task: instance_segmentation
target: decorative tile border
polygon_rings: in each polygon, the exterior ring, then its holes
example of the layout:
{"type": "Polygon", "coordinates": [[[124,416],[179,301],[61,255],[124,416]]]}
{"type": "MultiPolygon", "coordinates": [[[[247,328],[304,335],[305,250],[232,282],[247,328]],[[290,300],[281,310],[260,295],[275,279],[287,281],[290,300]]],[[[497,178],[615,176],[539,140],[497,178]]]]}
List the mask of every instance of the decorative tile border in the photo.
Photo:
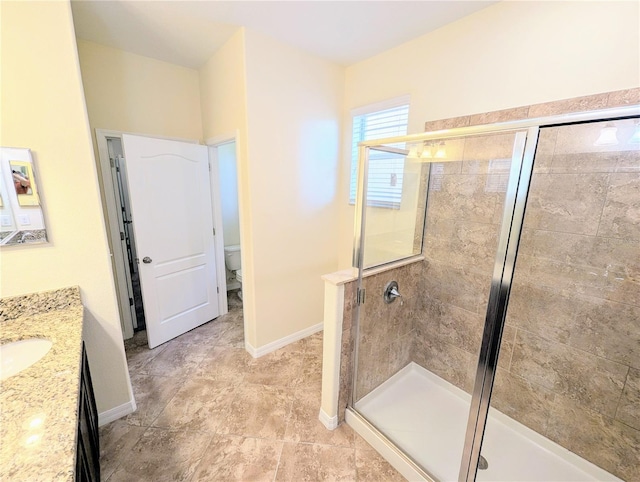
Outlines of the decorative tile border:
{"type": "Polygon", "coordinates": [[[425,122],[425,132],[502,122],[557,115],[610,108],[636,104],[640,104],[640,87],[626,90],[617,91],[531,105],[502,110],[425,122]]]}

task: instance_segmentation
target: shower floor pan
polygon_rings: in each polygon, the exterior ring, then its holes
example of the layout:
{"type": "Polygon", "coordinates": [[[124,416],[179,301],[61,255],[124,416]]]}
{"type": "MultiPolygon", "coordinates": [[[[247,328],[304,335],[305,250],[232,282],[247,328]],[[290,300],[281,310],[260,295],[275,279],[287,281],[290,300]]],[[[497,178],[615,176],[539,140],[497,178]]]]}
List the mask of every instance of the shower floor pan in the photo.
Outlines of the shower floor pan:
{"type": "MultiPolygon", "coordinates": [[[[458,477],[471,398],[468,394],[418,365],[411,363],[354,405],[359,413],[439,481],[457,481],[458,477]]],[[[616,477],[491,407],[481,455],[488,461],[488,469],[478,471],[477,481],[505,482],[528,481],[549,482],[622,481],[616,477]]],[[[425,480],[394,450],[389,448],[368,425],[348,409],[346,422],[370,443],[409,480],[425,480]]]]}

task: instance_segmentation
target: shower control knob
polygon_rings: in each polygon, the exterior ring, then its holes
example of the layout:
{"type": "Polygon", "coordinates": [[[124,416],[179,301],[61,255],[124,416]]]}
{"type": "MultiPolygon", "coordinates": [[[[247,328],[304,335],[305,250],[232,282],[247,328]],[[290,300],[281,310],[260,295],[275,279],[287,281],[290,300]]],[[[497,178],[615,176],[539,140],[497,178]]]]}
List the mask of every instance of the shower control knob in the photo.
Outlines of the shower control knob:
{"type": "Polygon", "coordinates": [[[398,285],[396,281],[390,281],[386,286],[383,293],[384,302],[388,304],[393,302],[396,298],[400,298],[401,305],[403,304],[402,297],[398,290],[398,285]]]}
{"type": "Polygon", "coordinates": [[[143,263],[148,264],[152,262],[152,259],[149,257],[144,257],[143,259],[143,263]]]}

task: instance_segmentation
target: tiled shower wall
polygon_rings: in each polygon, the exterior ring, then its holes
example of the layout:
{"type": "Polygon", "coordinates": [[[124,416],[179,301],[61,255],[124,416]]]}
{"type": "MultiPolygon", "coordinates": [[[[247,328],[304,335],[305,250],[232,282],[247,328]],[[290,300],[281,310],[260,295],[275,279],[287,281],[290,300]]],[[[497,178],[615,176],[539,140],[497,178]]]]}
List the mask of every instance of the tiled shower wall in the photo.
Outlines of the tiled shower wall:
{"type": "MultiPolygon", "coordinates": [[[[366,277],[362,281],[366,294],[366,302],[361,306],[360,319],[360,347],[358,359],[358,374],[356,386],[356,399],[362,398],[412,361],[413,347],[416,337],[414,320],[419,310],[421,282],[424,266],[420,261],[412,264],[391,269],[379,274],[366,277]],[[397,281],[402,298],[387,305],[383,300],[383,294],[386,284],[393,280],[397,281]]],[[[356,314],[356,300],[357,280],[345,284],[342,345],[338,415],[340,421],[344,421],[344,412],[352,393],[353,375],[352,371],[355,339],[354,323],[356,314]]]]}
{"type": "Polygon", "coordinates": [[[497,246],[515,134],[509,133],[446,142],[448,156],[456,161],[432,165],[424,239],[424,275],[421,281],[423,294],[415,322],[416,335],[412,359],[432,372],[470,393],[473,385],[497,246]]]}
{"type": "MultiPolygon", "coordinates": [[[[640,153],[627,141],[634,128],[632,121],[618,124],[622,153],[592,146],[603,124],[544,129],[541,133],[504,334],[492,402],[496,408],[574,452],[626,480],[637,478],[640,449],[640,282],[640,153]]],[[[487,300],[489,280],[484,281],[487,290],[483,298],[477,275],[478,260],[471,259],[475,247],[495,246],[490,230],[481,235],[468,224],[464,230],[451,231],[452,262],[440,267],[431,261],[430,238],[438,235],[438,221],[447,214],[429,212],[425,246],[428,267],[424,315],[417,318],[415,361],[468,392],[472,386],[484,316],[473,316],[476,304],[487,300]],[[467,247],[467,269],[458,268],[455,261],[467,247]]],[[[609,107],[640,102],[640,89],[620,92],[428,124],[427,130],[609,107]]],[[[485,195],[476,190],[474,203],[485,204],[485,195]]],[[[435,197],[430,189],[429,211],[435,197]]]]}
{"type": "Polygon", "coordinates": [[[356,387],[356,398],[360,399],[409,363],[412,358],[412,348],[416,335],[414,331],[414,318],[417,312],[422,275],[422,263],[414,263],[362,279],[367,301],[361,306],[359,333],[360,339],[358,358],[358,366],[364,368],[358,372],[356,387]],[[389,304],[384,302],[383,294],[386,284],[393,280],[398,281],[402,297],[389,304]]]}
{"type": "Polygon", "coordinates": [[[634,121],[617,122],[620,145],[609,148],[594,148],[593,143],[605,123],[543,129],[541,133],[511,294],[503,347],[509,346],[497,373],[493,403],[498,409],[567,448],[626,480],[637,478],[640,458],[640,152],[640,146],[626,143],[634,130],[634,121]]]}
{"type": "MultiPolygon", "coordinates": [[[[555,128],[542,131],[498,369],[492,404],[503,412],[620,477],[633,481],[640,457],[640,305],[639,225],[640,167],[637,153],[598,155],[576,151],[578,132],[563,132],[555,128]]],[[[366,278],[367,299],[361,319],[360,368],[356,390],[360,398],[412,360],[467,391],[472,389],[490,283],[504,193],[487,192],[488,175],[505,176],[486,149],[504,151],[513,141],[504,136],[484,145],[481,139],[455,147],[465,162],[445,164],[431,175],[424,261],[366,278]],[[405,304],[384,305],[378,295],[389,280],[398,280],[405,304]]],[[[640,89],[625,91],[429,123],[426,130],[431,130],[640,103],[640,89]]],[[[350,389],[353,346],[351,323],[355,310],[355,281],[346,285],[340,411],[342,420],[350,389]]]]}

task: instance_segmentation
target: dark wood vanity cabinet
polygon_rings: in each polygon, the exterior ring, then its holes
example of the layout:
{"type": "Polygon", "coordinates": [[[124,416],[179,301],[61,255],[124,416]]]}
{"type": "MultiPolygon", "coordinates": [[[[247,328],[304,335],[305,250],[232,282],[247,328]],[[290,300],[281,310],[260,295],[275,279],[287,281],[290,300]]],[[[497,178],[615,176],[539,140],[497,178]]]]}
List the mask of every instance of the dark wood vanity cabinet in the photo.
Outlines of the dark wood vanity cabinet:
{"type": "Polygon", "coordinates": [[[83,342],[79,403],[77,437],[76,472],[75,478],[76,482],[100,482],[99,442],[98,425],[98,417],[94,394],[85,347],[83,342]]]}

